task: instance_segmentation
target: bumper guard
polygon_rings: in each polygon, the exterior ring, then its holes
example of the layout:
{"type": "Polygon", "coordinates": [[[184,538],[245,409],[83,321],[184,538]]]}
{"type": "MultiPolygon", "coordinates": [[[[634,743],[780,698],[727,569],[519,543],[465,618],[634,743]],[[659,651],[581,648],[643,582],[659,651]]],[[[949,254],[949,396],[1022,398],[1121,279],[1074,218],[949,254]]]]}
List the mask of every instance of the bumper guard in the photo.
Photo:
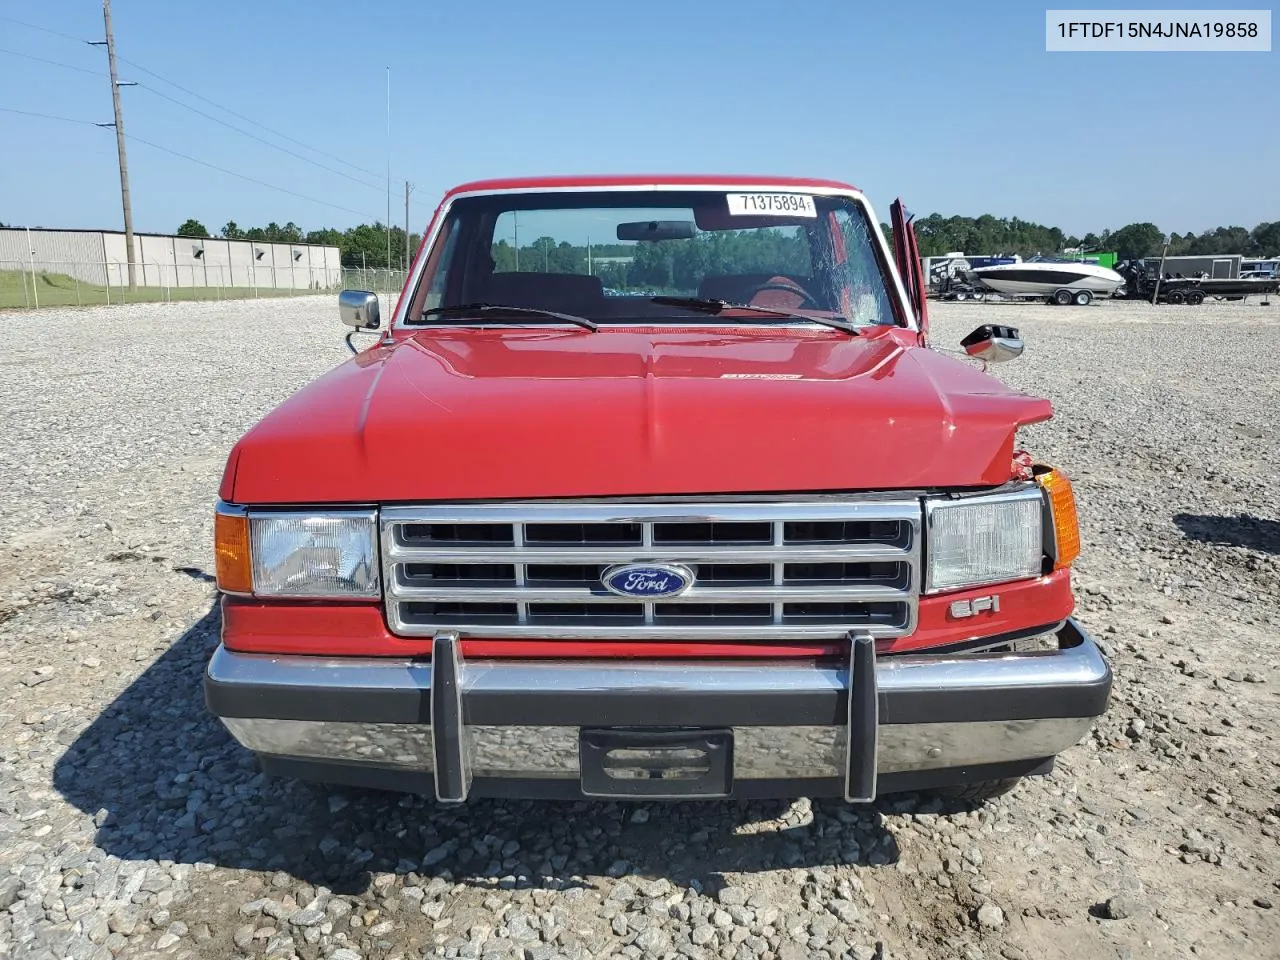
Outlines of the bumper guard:
{"type": "MultiPolygon", "coordinates": [[[[394,788],[421,789],[428,775],[440,803],[460,803],[475,795],[519,795],[519,784],[550,779],[563,788],[559,794],[583,796],[578,738],[583,728],[627,731],[727,729],[736,740],[728,783],[785,781],[808,795],[842,794],[850,802],[869,802],[889,785],[901,790],[949,780],[929,773],[951,770],[961,783],[1010,763],[1031,771],[1080,739],[1110,698],[1111,671],[1095,645],[1071,619],[1059,630],[1059,649],[1021,653],[914,654],[877,657],[870,634],[852,633],[847,662],[463,661],[456,633],[435,636],[431,661],[239,654],[218,647],[205,678],[206,702],[241,742],[281,771],[307,776],[324,767],[341,783],[384,783],[389,772],[404,774],[394,788]]],[[[636,797],[664,795],[649,783],[636,797]]]]}

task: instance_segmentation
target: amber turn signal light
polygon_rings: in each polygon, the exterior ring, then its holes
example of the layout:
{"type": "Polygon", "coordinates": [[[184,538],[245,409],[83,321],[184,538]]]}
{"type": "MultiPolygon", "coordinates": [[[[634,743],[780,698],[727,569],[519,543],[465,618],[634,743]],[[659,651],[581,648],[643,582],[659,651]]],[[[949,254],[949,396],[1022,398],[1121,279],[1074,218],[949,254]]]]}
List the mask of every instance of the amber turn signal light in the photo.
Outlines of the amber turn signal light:
{"type": "Polygon", "coordinates": [[[215,515],[215,568],[217,585],[220,590],[230,593],[252,594],[252,577],[248,518],[243,514],[229,513],[219,510],[215,515]]]}
{"type": "Polygon", "coordinates": [[[1055,468],[1036,476],[1037,481],[1046,492],[1050,503],[1055,540],[1054,569],[1066,568],[1078,557],[1081,547],[1077,511],[1071,482],[1065,474],[1055,468]]]}

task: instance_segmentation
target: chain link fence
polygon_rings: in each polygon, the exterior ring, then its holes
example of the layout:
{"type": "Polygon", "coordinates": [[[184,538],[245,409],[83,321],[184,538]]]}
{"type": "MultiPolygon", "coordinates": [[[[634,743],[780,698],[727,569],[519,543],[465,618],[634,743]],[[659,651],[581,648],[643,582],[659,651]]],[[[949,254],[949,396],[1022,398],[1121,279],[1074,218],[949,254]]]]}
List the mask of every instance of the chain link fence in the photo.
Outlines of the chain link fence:
{"type": "Polygon", "coordinates": [[[134,283],[130,285],[128,263],[116,261],[42,261],[37,265],[15,260],[0,260],[0,310],[135,303],[267,298],[333,294],[344,289],[368,290],[379,294],[385,303],[394,303],[406,280],[406,270],[364,267],[317,268],[244,265],[182,265],[142,262],[134,265],[134,283]]]}

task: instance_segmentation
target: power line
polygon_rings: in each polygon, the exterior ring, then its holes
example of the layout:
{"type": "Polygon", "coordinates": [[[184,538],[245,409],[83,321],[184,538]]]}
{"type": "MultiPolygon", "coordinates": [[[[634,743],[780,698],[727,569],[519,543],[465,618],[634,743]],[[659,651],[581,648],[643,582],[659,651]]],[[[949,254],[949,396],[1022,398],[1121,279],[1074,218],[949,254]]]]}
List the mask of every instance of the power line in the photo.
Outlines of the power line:
{"type": "MultiPolygon", "coordinates": [[[[118,61],[173,87],[240,120],[266,131],[276,137],[372,177],[379,178],[381,174],[356,165],[342,157],[319,149],[309,144],[291,137],[220,104],[174,81],[122,56],[117,56],[118,61]]],[[[0,16],[0,21],[10,22],[24,27],[78,43],[87,43],[85,39],[7,16],[0,16]]],[[[148,88],[155,94],[154,88],[148,88]]]]}
{"type": "Polygon", "coordinates": [[[132,142],[140,143],[161,151],[228,175],[310,202],[326,206],[362,217],[368,216],[367,211],[360,211],[305,195],[256,178],[227,169],[197,158],[129,134],[126,139],[132,142]]]}
{"type": "Polygon", "coordinates": [[[148,84],[138,84],[139,88],[221,125],[253,140],[329,172],[371,189],[382,190],[381,186],[373,184],[267,140],[211,114],[189,105],[156,89],[148,84]]]}
{"type": "Polygon", "coordinates": [[[42,63],[85,74],[101,79],[103,75],[101,71],[96,71],[85,68],[16,51],[5,49],[0,49],[0,53],[36,62],[42,63]]]}
{"type": "Polygon", "coordinates": [[[95,122],[91,121],[41,113],[21,110],[14,108],[4,107],[0,107],[0,112],[10,113],[25,116],[67,122],[84,125],[93,126],[98,126],[95,122]]]}
{"type": "MultiPolygon", "coordinates": [[[[132,142],[136,142],[236,178],[310,202],[353,214],[363,218],[369,216],[369,212],[357,210],[327,201],[318,199],[217,165],[156,143],[141,138],[129,133],[125,138],[132,142]]],[[[96,127],[103,125],[91,121],[5,107],[0,107],[0,112],[96,127]]]]}
{"type": "Polygon", "coordinates": [[[318,149],[311,145],[288,136],[270,127],[220,104],[178,83],[121,56],[119,60],[144,73],[173,87],[238,119],[269,132],[280,139],[321,155],[367,175],[377,177],[381,175],[354,164],[339,156],[318,149]]]}
{"type": "Polygon", "coordinates": [[[13,23],[27,28],[65,39],[80,43],[86,42],[83,37],[77,37],[41,26],[7,16],[0,16],[0,20],[13,23]]]}
{"type": "MultiPolygon", "coordinates": [[[[234,131],[255,141],[329,172],[371,189],[383,190],[381,185],[371,183],[267,140],[211,114],[183,102],[147,84],[136,84],[142,89],[165,100],[234,131]]],[[[16,51],[0,48],[0,53],[50,65],[100,78],[102,73],[73,65],[30,55],[16,51]]]]}

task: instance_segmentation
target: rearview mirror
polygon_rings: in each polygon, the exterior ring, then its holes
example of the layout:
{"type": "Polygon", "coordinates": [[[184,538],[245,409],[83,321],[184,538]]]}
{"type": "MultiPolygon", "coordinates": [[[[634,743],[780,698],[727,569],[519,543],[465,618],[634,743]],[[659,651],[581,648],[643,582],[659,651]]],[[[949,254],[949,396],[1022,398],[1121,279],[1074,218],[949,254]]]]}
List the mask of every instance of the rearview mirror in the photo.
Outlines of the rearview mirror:
{"type": "Polygon", "coordinates": [[[650,241],[674,239],[689,239],[695,236],[696,228],[693,221],[670,220],[654,221],[628,222],[618,224],[616,234],[619,241],[650,241]]]}
{"type": "Polygon", "coordinates": [[[1009,326],[985,325],[976,329],[961,341],[961,346],[968,355],[987,362],[1000,362],[1014,359],[1022,354],[1024,346],[1017,329],[1009,326]]]}
{"type": "Polygon", "coordinates": [[[374,330],[380,328],[380,311],[378,297],[374,292],[351,290],[343,290],[339,297],[339,312],[343,323],[358,330],[374,330]]]}

